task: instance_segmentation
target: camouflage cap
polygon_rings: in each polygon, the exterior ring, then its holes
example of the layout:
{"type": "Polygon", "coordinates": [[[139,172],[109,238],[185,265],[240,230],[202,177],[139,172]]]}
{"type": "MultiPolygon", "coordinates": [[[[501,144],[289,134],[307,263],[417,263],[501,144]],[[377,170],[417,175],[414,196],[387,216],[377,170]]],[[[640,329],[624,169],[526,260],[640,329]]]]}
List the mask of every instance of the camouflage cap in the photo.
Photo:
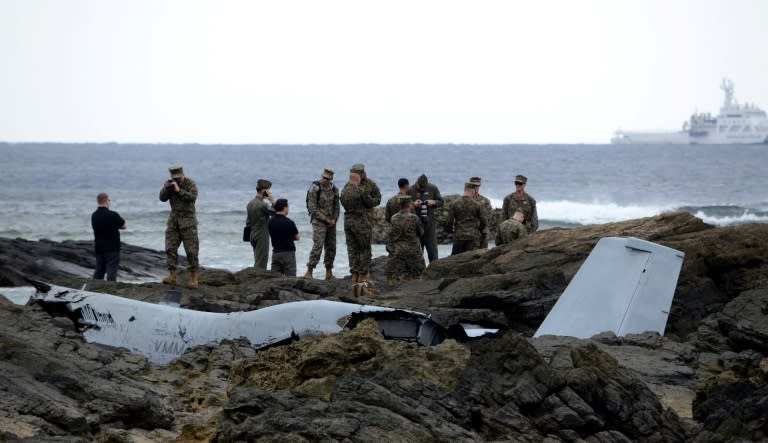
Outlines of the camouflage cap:
{"type": "Polygon", "coordinates": [[[469,178],[469,182],[474,183],[478,185],[481,185],[481,178],[476,176],[469,178]]]}
{"type": "Polygon", "coordinates": [[[272,182],[268,180],[264,179],[259,179],[258,178],[256,187],[257,191],[259,191],[265,189],[270,189],[272,186],[272,182]]]}
{"type": "Polygon", "coordinates": [[[364,168],[365,168],[364,164],[355,164],[351,167],[350,172],[356,173],[360,173],[360,174],[365,172],[364,168]]]}
{"type": "Polygon", "coordinates": [[[181,165],[173,165],[169,167],[169,171],[172,178],[179,178],[183,176],[184,175],[183,168],[181,165]]]}
{"type": "Polygon", "coordinates": [[[334,175],[334,171],[333,170],[328,168],[324,168],[323,172],[321,175],[322,178],[329,180],[333,180],[334,175]]]}
{"type": "Polygon", "coordinates": [[[523,175],[516,175],[515,180],[516,182],[527,183],[527,177],[523,175]]]}
{"type": "Polygon", "coordinates": [[[478,187],[479,186],[475,183],[470,182],[466,182],[464,186],[465,189],[477,189],[478,187]]]}

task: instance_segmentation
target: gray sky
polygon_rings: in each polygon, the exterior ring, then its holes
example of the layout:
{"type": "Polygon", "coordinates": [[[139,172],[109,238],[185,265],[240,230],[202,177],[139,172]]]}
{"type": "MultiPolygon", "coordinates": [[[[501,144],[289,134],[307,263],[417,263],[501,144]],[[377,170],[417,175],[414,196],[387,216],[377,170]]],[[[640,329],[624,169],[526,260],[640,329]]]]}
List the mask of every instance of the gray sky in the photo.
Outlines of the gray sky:
{"type": "Polygon", "coordinates": [[[720,78],[727,75],[734,81],[736,98],[768,108],[768,0],[589,1],[313,0],[304,1],[0,0],[0,141],[266,143],[443,143],[607,143],[615,129],[678,129],[693,111],[717,112],[722,101],[720,78]]]}

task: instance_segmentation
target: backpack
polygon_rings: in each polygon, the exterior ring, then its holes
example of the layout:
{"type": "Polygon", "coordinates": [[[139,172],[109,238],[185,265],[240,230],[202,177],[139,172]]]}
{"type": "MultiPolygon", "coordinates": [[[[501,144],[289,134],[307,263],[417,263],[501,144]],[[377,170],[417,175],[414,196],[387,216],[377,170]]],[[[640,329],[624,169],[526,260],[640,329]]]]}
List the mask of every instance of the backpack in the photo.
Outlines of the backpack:
{"type": "MultiPolygon", "coordinates": [[[[319,181],[313,181],[307,192],[305,202],[308,213],[310,217],[310,222],[313,218],[313,214],[310,210],[310,200],[313,193],[315,194],[315,204],[318,205],[320,201],[320,195],[323,190],[321,185],[319,181]]],[[[333,183],[330,191],[337,195],[338,192],[338,188],[333,183]]]]}
{"type": "Polygon", "coordinates": [[[306,196],[306,207],[309,215],[312,219],[312,213],[310,210],[310,204],[311,193],[315,192],[316,205],[319,204],[320,198],[321,189],[319,181],[313,181],[308,190],[306,196]],[[315,190],[316,187],[316,192],[315,190]]]}

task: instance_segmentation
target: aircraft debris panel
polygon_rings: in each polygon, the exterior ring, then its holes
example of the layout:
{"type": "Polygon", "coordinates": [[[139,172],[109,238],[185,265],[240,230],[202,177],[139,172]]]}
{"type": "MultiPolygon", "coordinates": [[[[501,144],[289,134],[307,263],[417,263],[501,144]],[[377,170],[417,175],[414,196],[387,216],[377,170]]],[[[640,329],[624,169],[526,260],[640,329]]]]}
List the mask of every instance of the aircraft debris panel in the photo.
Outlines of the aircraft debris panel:
{"type": "Polygon", "coordinates": [[[635,238],[605,237],[599,241],[533,336],[552,335],[588,338],[601,332],[612,331],[618,336],[654,330],[663,336],[684,256],[683,252],[651,242],[635,238]]]}
{"type": "Polygon", "coordinates": [[[375,318],[383,336],[414,341],[430,346],[443,340],[442,328],[423,313],[377,306],[322,300],[292,302],[247,312],[215,313],[179,308],[177,303],[166,301],[159,305],[112,295],[49,285],[38,283],[33,300],[48,309],[69,312],[68,316],[76,321],[86,341],[124,348],[143,355],[155,363],[167,363],[181,355],[188,348],[200,345],[217,344],[226,339],[246,338],[257,349],[302,337],[340,332],[349,318],[355,315],[375,318]]]}

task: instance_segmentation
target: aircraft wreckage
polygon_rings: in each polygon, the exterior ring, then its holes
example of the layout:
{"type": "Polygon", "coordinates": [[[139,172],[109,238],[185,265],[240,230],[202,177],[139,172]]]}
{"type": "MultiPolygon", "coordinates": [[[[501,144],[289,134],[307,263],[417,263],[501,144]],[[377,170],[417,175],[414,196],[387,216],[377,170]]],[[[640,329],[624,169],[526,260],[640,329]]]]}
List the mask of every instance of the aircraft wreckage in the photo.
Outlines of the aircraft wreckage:
{"type": "Polygon", "coordinates": [[[413,341],[425,345],[438,344],[446,338],[447,331],[425,314],[414,311],[325,300],[291,302],[251,311],[226,313],[215,313],[182,308],[178,306],[179,291],[170,291],[166,296],[166,301],[156,304],[105,294],[33,282],[37,291],[30,299],[52,314],[68,316],[81,331],[86,341],[121,348],[144,355],[152,362],[164,364],[180,356],[186,349],[200,345],[217,344],[224,340],[246,338],[256,350],[309,336],[337,333],[343,329],[352,327],[366,318],[374,318],[385,338],[413,341]],[[167,301],[169,295],[174,300],[167,301]]]}
{"type": "MultiPolygon", "coordinates": [[[[179,308],[180,291],[169,291],[164,302],[156,304],[105,294],[33,282],[36,292],[26,295],[21,291],[3,291],[6,297],[20,304],[28,298],[39,304],[51,314],[69,316],[87,341],[126,349],[144,355],[152,362],[164,364],[180,356],[186,349],[200,345],[217,344],[226,339],[246,338],[254,348],[259,349],[308,336],[336,333],[355,325],[365,318],[374,318],[385,338],[414,341],[424,345],[436,345],[448,337],[465,339],[499,331],[462,323],[446,330],[425,314],[409,310],[324,300],[291,302],[247,312],[215,313],[179,308]]],[[[556,335],[586,338],[610,330],[617,335],[655,331],[663,335],[684,255],[679,251],[637,238],[606,237],[599,241],[533,336],[556,335]]]]}

